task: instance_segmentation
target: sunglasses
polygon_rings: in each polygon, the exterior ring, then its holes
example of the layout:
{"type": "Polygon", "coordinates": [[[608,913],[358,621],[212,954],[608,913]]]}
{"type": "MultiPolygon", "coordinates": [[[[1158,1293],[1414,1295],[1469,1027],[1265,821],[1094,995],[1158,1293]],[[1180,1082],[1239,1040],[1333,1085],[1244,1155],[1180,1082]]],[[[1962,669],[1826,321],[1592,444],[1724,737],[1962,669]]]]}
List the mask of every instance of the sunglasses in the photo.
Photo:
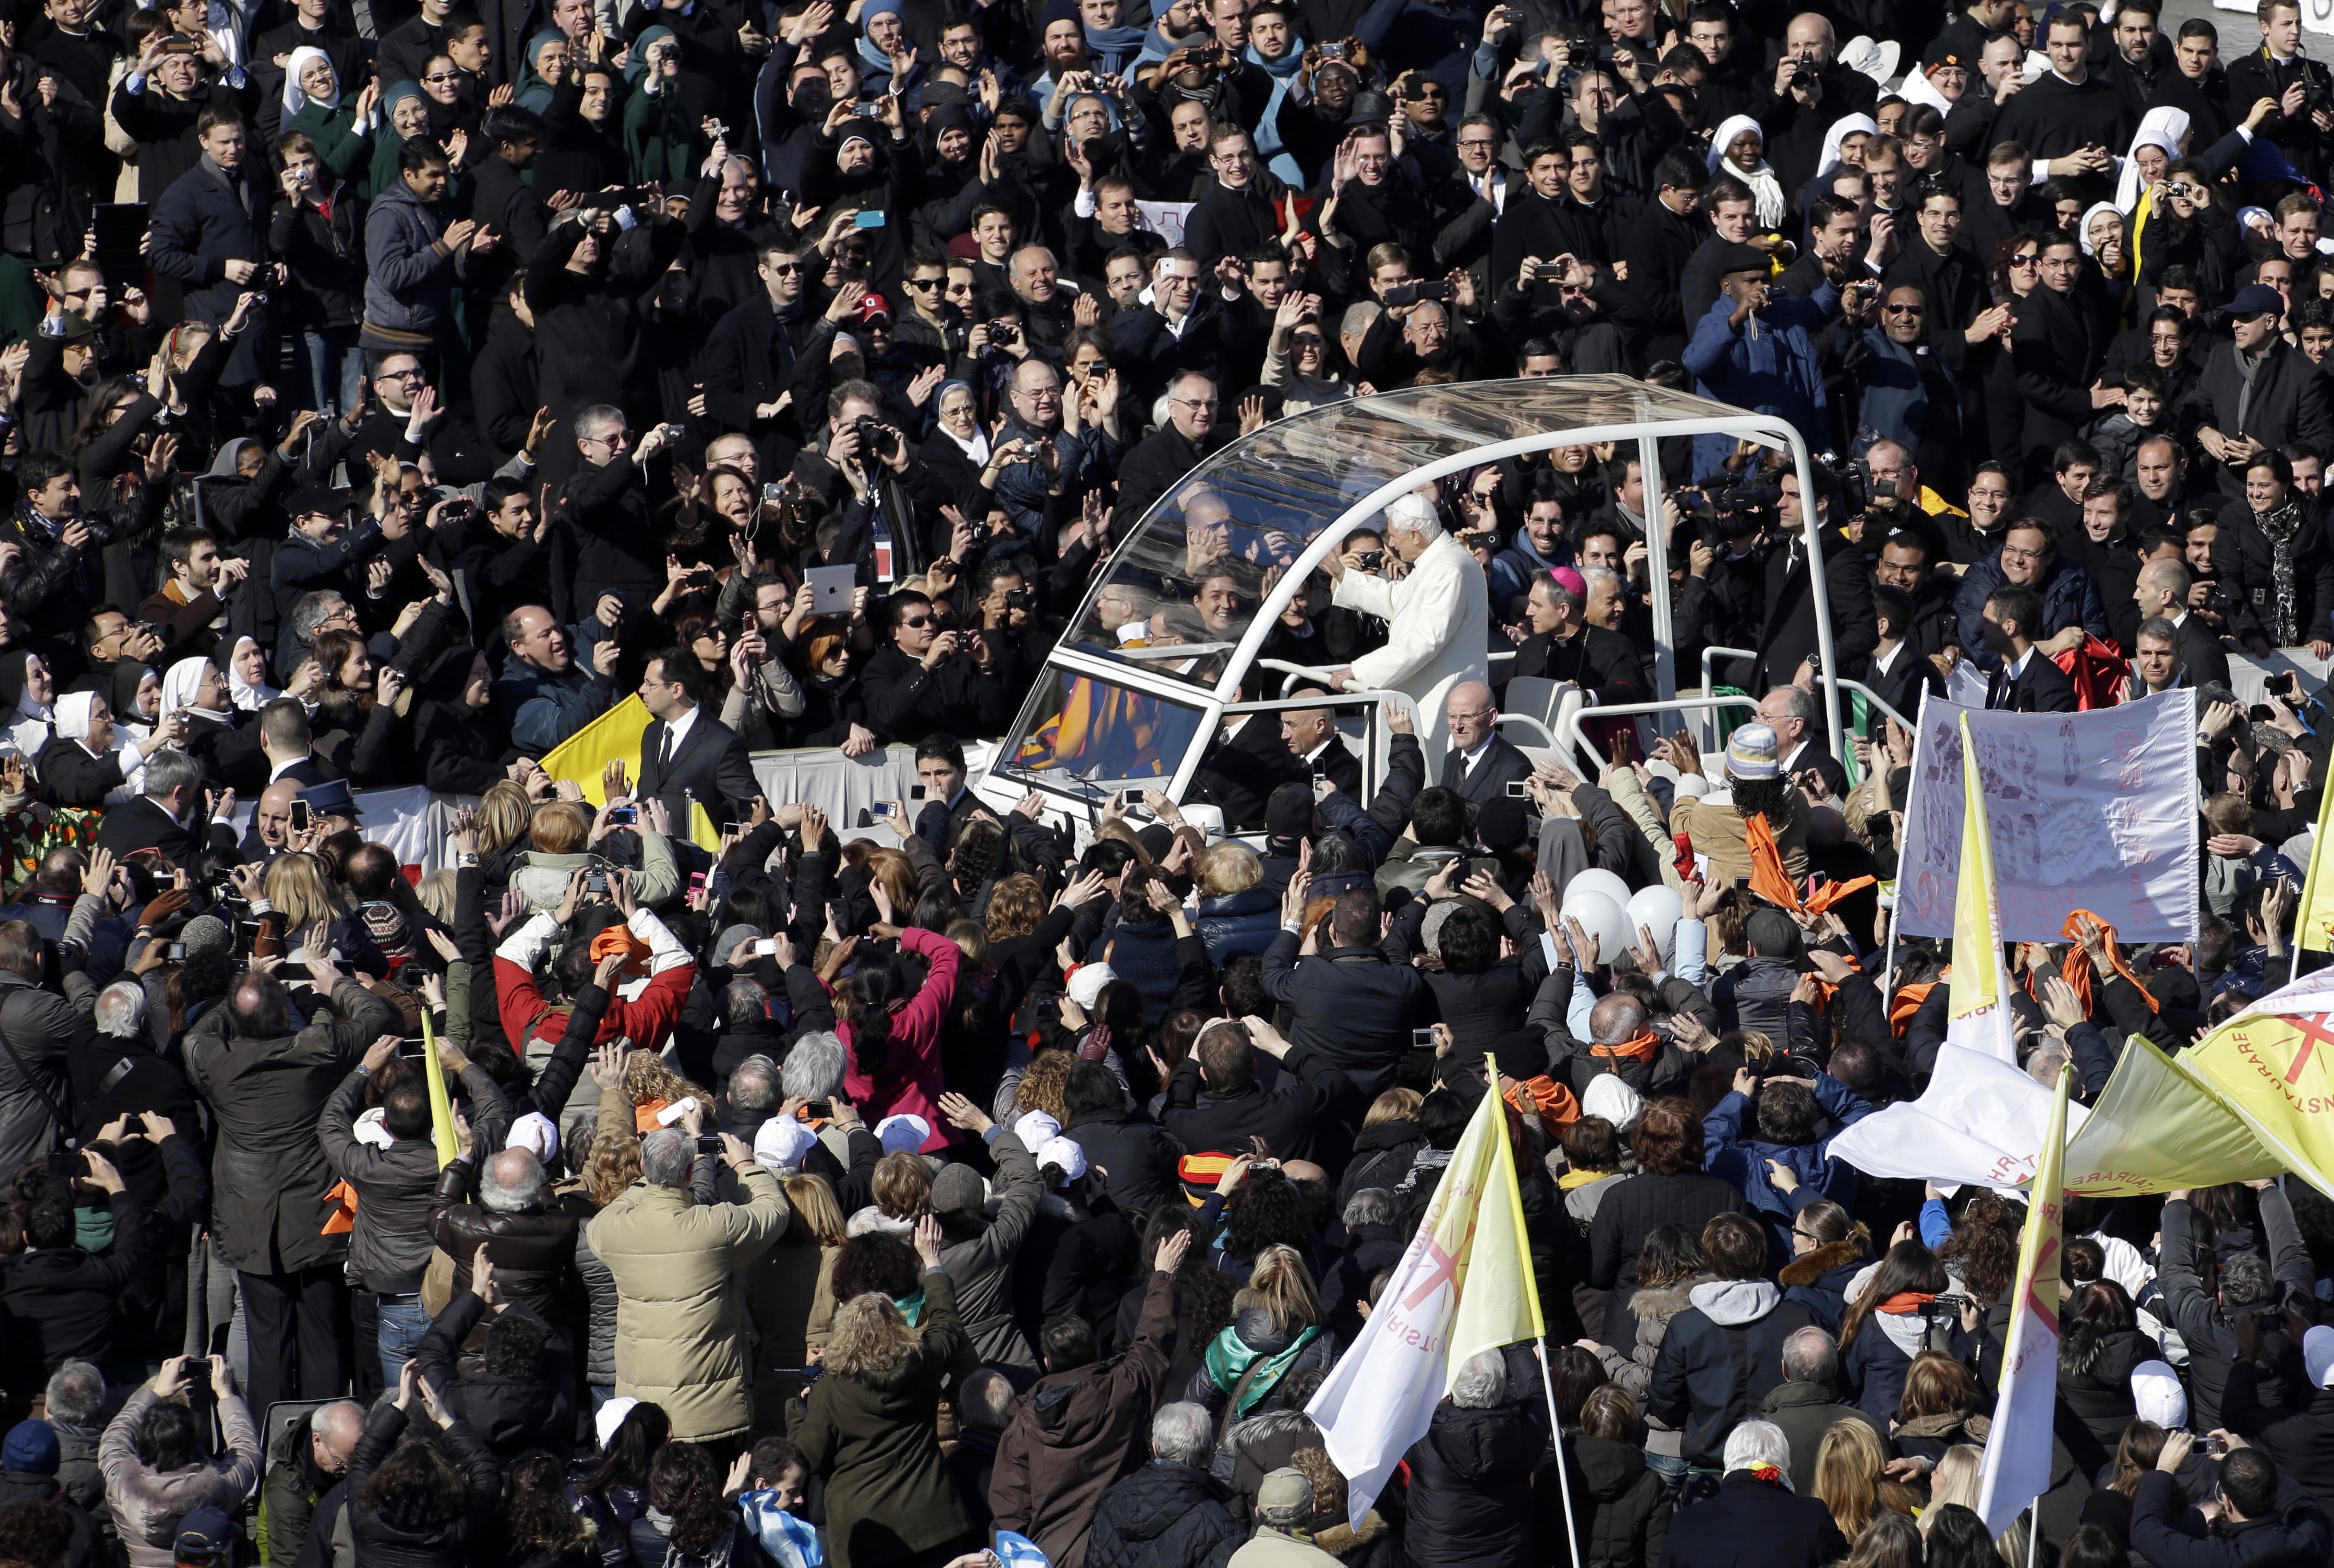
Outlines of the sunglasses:
{"type": "Polygon", "coordinates": [[[1925,306],[1907,303],[1892,303],[1884,307],[1886,313],[1893,315],[1918,315],[1925,313],[1925,306]]]}

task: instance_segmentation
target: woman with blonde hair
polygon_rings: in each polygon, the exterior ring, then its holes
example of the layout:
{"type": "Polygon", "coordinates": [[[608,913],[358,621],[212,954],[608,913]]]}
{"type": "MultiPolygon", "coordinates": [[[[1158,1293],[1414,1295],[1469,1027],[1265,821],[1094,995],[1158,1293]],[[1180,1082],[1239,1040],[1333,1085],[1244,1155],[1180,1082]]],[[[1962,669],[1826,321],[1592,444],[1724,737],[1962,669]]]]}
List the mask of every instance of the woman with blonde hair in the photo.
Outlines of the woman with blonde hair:
{"type": "Polygon", "coordinates": [[[1885,1511],[1910,1515],[1915,1499],[1910,1490],[1885,1475],[1886,1456],[1877,1432],[1868,1422],[1853,1419],[1836,1420],[1825,1432],[1817,1454],[1813,1493],[1826,1504],[1843,1535],[1852,1544],[1857,1542],[1877,1514],[1885,1511]]]}
{"type": "Polygon", "coordinates": [[[1921,1515],[1921,1526],[1925,1534],[1934,1525],[1940,1509],[1950,1505],[1974,1510],[1978,1502],[1982,1467],[1983,1450],[1980,1445],[1963,1443],[1949,1448],[1929,1476],[1930,1503],[1921,1515]]]}
{"type": "Polygon", "coordinates": [[[872,1292],[838,1305],[822,1363],[828,1373],[811,1386],[792,1438],[808,1472],[825,1477],[827,1560],[837,1568],[867,1568],[893,1563],[940,1563],[979,1544],[939,1448],[936,1419],[952,1361],[966,1346],[951,1282],[940,1265],[940,1227],[929,1215],[918,1225],[914,1246],[923,1266],[924,1307],[913,1329],[889,1299],[872,1292]]]}
{"type": "Polygon", "coordinates": [[[1356,1192],[1372,1188],[1395,1189],[1426,1140],[1417,1119],[1423,1101],[1419,1091],[1397,1087],[1379,1093],[1367,1111],[1336,1198],[1340,1212],[1356,1192]]]}
{"type": "MultiPolygon", "coordinates": [[[[582,802],[553,801],[534,808],[529,832],[533,847],[518,855],[509,883],[526,898],[530,913],[559,909],[578,870],[614,878],[621,868],[597,852],[593,846],[608,832],[606,807],[596,814],[582,802]]],[[[668,835],[652,824],[651,816],[661,809],[652,801],[641,803],[636,832],[641,849],[640,868],[632,873],[633,899],[641,909],[658,906],[680,890],[680,871],[668,835]]]]}
{"type": "Polygon", "coordinates": [[[1326,1372],[1335,1359],[1334,1340],[1325,1332],[1319,1294],[1301,1256],[1293,1246],[1277,1244],[1259,1249],[1246,1284],[1233,1296],[1233,1323],[1220,1332],[1207,1348],[1203,1365],[1191,1377],[1182,1398],[1232,1423],[1254,1412],[1287,1376],[1309,1368],[1326,1372]]]}
{"type": "Polygon", "coordinates": [[[389,976],[389,964],[362,920],[352,914],[347,899],[317,854],[293,851],[277,857],[267,868],[264,889],[272,911],[259,919],[275,920],[273,934],[289,949],[312,948],[317,957],[339,955],[336,960],[380,979],[389,976]]]}
{"type": "Polygon", "coordinates": [[[1261,955],[1279,930],[1279,896],[1263,885],[1262,864],[1253,850],[1236,841],[1226,841],[1210,847],[1200,859],[1196,880],[1201,900],[1192,927],[1205,943],[1210,961],[1220,967],[1234,957],[1252,953],[1261,955]]]}

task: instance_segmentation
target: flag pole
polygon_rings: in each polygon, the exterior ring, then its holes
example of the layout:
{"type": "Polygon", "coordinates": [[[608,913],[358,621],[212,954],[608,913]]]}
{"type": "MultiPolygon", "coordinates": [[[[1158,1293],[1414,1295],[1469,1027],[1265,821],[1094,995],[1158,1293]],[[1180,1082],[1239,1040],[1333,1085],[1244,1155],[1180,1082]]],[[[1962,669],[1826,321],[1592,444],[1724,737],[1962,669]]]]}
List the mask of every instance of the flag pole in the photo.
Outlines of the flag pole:
{"type": "MultiPolygon", "coordinates": [[[[1583,1568],[1577,1528],[1564,1453],[1561,1423],[1554,1395],[1552,1375],[1548,1358],[1545,1317],[1538,1297],[1537,1278],[1528,1254],[1518,1260],[1533,1322],[1541,1329],[1533,1340],[1533,1348],[1542,1373],[1543,1390],[1550,1422],[1551,1446],[1558,1467],[1572,1568],[1583,1568]]],[[[1501,1116],[1497,1155],[1511,1209],[1514,1236],[1520,1242],[1526,1234],[1520,1203],[1520,1189],[1504,1119],[1506,1107],[1495,1055],[1485,1053],[1487,1089],[1501,1116]]]]}

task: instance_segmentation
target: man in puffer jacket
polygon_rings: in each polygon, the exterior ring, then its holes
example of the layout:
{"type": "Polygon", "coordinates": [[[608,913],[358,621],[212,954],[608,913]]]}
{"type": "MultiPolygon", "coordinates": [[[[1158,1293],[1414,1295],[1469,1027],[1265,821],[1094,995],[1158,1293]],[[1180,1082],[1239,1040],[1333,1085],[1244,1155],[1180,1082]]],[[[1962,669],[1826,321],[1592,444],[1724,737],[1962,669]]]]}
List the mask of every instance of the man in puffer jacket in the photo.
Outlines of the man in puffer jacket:
{"type": "Polygon", "coordinates": [[[1449,1398],[1434,1409],[1429,1432],[1404,1455],[1412,1475],[1408,1503],[1409,1561],[1423,1568],[1532,1568],[1552,1557],[1535,1549],[1530,1478],[1546,1438],[1535,1429],[1520,1402],[1508,1400],[1505,1358],[1496,1349],[1472,1356],[1453,1375],[1449,1398]]]}
{"type": "Polygon", "coordinates": [[[1717,979],[1711,990],[1724,1028],[1762,1032],[1780,1050],[1790,1050],[1789,1002],[1797,981],[1800,944],[1797,928],[1781,910],[1762,909],[1750,913],[1743,927],[1749,958],[1717,979]]]}
{"type": "Polygon", "coordinates": [[[1781,1380],[1782,1345],[1794,1332],[1814,1322],[1807,1307],[1783,1300],[1779,1287],[1768,1278],[1768,1240],[1757,1221],[1740,1214],[1720,1214],[1704,1225],[1701,1246],[1714,1279],[1691,1289],[1688,1308],[1672,1320],[1654,1364],[1647,1396],[1647,1412],[1683,1432],[1682,1454],[1692,1468],[1715,1471],[1722,1467],[1727,1436],[1741,1421],[1756,1414],[1765,1395],[1781,1380]]]}
{"type": "Polygon", "coordinates": [[[1152,1419],[1150,1463],[1113,1485],[1102,1496],[1088,1539],[1085,1568],[1222,1568],[1245,1536],[1208,1470],[1212,1447],[1212,1423],[1202,1407],[1180,1401],[1162,1407],[1152,1419]]]}

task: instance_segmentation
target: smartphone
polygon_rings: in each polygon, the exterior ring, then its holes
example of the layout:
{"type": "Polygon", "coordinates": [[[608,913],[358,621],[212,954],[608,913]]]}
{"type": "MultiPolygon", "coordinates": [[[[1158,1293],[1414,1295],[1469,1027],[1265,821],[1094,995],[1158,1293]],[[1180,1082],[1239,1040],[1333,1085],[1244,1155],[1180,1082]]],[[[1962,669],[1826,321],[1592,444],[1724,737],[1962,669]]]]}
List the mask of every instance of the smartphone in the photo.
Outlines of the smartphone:
{"type": "Polygon", "coordinates": [[[1543,264],[1534,267],[1532,275],[1535,282],[1560,282],[1566,274],[1567,269],[1556,264],[1543,264]]]}
{"type": "Polygon", "coordinates": [[[911,800],[920,801],[926,799],[926,786],[921,784],[916,784],[909,787],[908,798],[911,800]]]}
{"type": "Polygon", "coordinates": [[[751,944],[750,950],[753,956],[760,957],[776,957],[777,951],[777,945],[775,939],[761,939],[751,944]]]}
{"type": "Polygon", "coordinates": [[[237,951],[239,956],[249,957],[256,949],[256,944],[263,929],[262,922],[255,920],[242,920],[237,922],[237,951]]]}
{"type": "Polygon", "coordinates": [[[1419,301],[1446,303],[1451,299],[1452,292],[1452,285],[1446,281],[1423,282],[1415,285],[1416,297],[1419,301]]]}
{"type": "Polygon", "coordinates": [[[854,226],[863,229],[883,228],[887,223],[886,214],[881,210],[861,209],[854,214],[854,226]]]}
{"type": "Polygon", "coordinates": [[[102,264],[114,262],[140,263],[140,243],[147,231],[150,215],[149,203],[99,203],[93,207],[92,226],[96,238],[95,256],[102,264]]]}
{"type": "Polygon", "coordinates": [[[187,944],[181,941],[168,944],[166,949],[167,959],[170,961],[183,961],[187,955],[187,944]]]}
{"type": "Polygon", "coordinates": [[[1529,799],[1529,793],[1527,780],[1512,779],[1506,782],[1505,794],[1510,798],[1529,799]]]}
{"type": "Polygon", "coordinates": [[[636,825],[638,813],[636,806],[622,806],[609,811],[607,820],[609,826],[628,825],[636,825]]]}
{"type": "MultiPolygon", "coordinates": [[[[855,117],[881,119],[883,111],[883,101],[880,99],[870,101],[863,100],[854,102],[852,112],[855,117]]],[[[863,224],[859,226],[880,226],[880,214],[878,224],[863,224]]]]}
{"type": "Polygon", "coordinates": [[[690,873],[688,888],[689,894],[692,896],[701,893],[705,888],[708,880],[707,873],[699,871],[690,873]]]}
{"type": "Polygon", "coordinates": [[[296,799],[290,803],[289,813],[290,826],[294,832],[307,832],[312,824],[311,808],[308,803],[296,799]]]}

